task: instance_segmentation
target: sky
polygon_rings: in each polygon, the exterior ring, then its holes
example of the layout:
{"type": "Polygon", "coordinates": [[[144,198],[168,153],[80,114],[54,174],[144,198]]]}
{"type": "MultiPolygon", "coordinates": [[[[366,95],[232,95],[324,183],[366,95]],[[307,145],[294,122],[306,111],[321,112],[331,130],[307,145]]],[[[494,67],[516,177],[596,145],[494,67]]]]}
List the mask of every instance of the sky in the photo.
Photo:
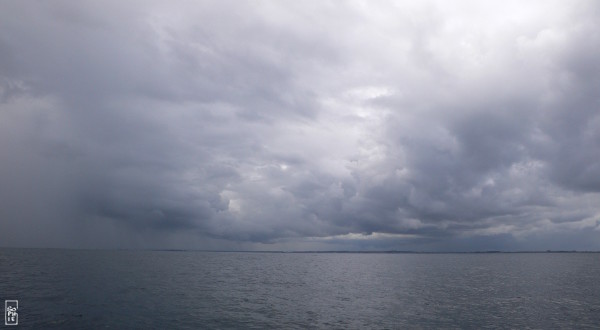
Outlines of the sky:
{"type": "Polygon", "coordinates": [[[0,1],[0,246],[29,247],[243,250],[400,250],[433,251],[600,250],[600,2],[590,1],[63,1],[0,1]]]}

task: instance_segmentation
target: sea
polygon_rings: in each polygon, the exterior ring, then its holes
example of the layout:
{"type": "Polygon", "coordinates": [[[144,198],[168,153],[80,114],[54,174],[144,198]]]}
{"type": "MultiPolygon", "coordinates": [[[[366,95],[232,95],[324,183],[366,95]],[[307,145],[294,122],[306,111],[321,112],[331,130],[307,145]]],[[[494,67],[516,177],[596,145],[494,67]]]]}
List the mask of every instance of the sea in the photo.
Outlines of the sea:
{"type": "Polygon", "coordinates": [[[600,253],[260,253],[238,252],[85,250],[37,249],[0,249],[0,300],[18,300],[18,325],[0,327],[44,329],[394,329],[600,329],[600,253]]]}

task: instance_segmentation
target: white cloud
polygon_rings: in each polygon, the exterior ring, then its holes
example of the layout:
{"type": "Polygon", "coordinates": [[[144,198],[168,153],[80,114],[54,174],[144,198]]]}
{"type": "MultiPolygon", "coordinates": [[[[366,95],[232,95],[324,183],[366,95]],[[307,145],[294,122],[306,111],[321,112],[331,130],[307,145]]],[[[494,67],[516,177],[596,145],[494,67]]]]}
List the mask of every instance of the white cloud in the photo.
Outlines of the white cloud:
{"type": "Polygon", "coordinates": [[[0,234],[2,241],[9,245],[60,244],[86,245],[86,237],[99,246],[149,246],[184,241],[187,247],[228,246],[240,248],[313,247],[376,248],[447,248],[460,239],[517,237],[510,244],[535,236],[539,248],[562,235],[577,248],[575,237],[597,227],[600,186],[597,91],[600,74],[595,56],[598,49],[598,5],[590,1],[477,2],[389,2],[303,3],[174,2],[38,3],[26,1],[0,3],[0,161],[0,221],[6,224],[20,213],[17,235],[0,234]],[[44,188],[28,188],[37,182],[44,188]]]}

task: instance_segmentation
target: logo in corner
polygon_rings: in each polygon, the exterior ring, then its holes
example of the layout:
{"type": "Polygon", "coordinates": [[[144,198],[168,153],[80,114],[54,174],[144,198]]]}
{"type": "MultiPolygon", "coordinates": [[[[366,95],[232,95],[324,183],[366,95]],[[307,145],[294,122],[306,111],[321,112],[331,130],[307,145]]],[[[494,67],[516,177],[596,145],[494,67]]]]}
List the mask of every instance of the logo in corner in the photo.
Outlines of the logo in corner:
{"type": "Polygon", "coordinates": [[[5,300],[5,325],[18,325],[18,312],[17,314],[18,306],[18,300],[5,300]]]}

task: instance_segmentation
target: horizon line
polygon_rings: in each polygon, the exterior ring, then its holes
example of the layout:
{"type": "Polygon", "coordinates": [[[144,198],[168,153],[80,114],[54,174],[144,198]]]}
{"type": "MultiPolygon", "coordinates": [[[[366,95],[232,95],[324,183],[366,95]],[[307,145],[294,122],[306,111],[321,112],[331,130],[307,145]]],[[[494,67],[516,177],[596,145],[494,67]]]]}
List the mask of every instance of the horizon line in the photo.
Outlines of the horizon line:
{"type": "Polygon", "coordinates": [[[494,254],[539,253],[600,253],[600,250],[552,250],[548,249],[544,250],[517,250],[513,251],[505,250],[488,250],[458,251],[429,251],[407,250],[234,250],[212,249],[195,249],[143,248],[88,248],[66,247],[22,247],[0,246],[0,249],[29,249],[50,250],[99,251],[144,251],[167,252],[200,252],[223,253],[322,253],[373,254],[494,254]]]}

